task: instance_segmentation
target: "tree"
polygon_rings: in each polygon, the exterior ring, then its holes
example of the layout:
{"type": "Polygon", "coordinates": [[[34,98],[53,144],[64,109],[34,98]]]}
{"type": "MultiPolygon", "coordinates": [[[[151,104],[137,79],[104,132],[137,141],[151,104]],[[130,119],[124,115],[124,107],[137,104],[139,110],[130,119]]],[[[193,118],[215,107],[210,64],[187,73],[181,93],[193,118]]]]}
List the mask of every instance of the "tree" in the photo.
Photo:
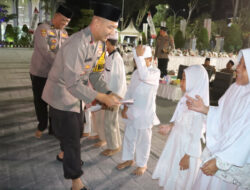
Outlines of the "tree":
{"type": "Polygon", "coordinates": [[[155,25],[156,26],[160,26],[162,20],[163,21],[166,19],[167,13],[166,9],[164,4],[160,4],[155,7],[157,11],[154,15],[153,17],[153,21],[155,25]]]}
{"type": "Polygon", "coordinates": [[[1,28],[3,27],[1,27],[3,22],[9,23],[8,22],[8,21],[13,19],[16,18],[16,14],[8,14],[7,7],[8,9],[8,6],[4,4],[0,4],[0,42],[2,39],[2,32],[1,28]]]}
{"type": "Polygon", "coordinates": [[[197,48],[200,50],[204,50],[209,48],[208,32],[206,28],[202,28],[200,31],[199,35],[198,33],[197,44],[197,48]]]}
{"type": "Polygon", "coordinates": [[[19,43],[24,46],[26,46],[30,45],[31,41],[32,37],[31,39],[31,33],[30,35],[29,30],[27,26],[28,25],[24,25],[23,24],[21,37],[19,43]]]}
{"type": "Polygon", "coordinates": [[[231,27],[228,28],[225,35],[225,42],[224,49],[228,52],[234,52],[239,51],[242,47],[243,42],[242,41],[242,33],[240,28],[239,25],[235,24],[232,24],[231,27]]]}
{"type": "Polygon", "coordinates": [[[175,47],[176,48],[183,48],[185,43],[185,38],[184,40],[183,33],[179,30],[178,30],[175,35],[174,37],[175,47]]]}
{"type": "Polygon", "coordinates": [[[12,25],[11,24],[7,24],[5,31],[5,34],[4,35],[5,41],[10,42],[14,42],[14,30],[12,25]]]}
{"type": "Polygon", "coordinates": [[[239,0],[232,0],[232,4],[234,9],[233,16],[233,21],[235,22],[236,21],[236,17],[238,12],[239,2],[239,0]]]}
{"type": "Polygon", "coordinates": [[[191,17],[192,14],[195,8],[197,7],[199,0],[191,0],[188,4],[188,9],[189,7],[187,21],[187,26],[189,24],[191,17]]]}

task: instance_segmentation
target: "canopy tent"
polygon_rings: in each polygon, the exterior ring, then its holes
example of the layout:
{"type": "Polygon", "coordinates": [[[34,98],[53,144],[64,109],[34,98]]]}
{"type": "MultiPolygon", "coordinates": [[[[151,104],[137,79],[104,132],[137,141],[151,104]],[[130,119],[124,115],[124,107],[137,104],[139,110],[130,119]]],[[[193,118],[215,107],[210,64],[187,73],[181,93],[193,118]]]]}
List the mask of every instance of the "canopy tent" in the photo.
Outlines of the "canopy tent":
{"type": "Polygon", "coordinates": [[[142,40],[142,36],[140,32],[136,30],[135,26],[134,25],[132,20],[131,19],[130,23],[127,28],[120,32],[119,31],[120,40],[121,44],[122,42],[123,44],[125,39],[127,43],[134,43],[136,46],[138,43],[139,38],[141,40],[142,40]]]}

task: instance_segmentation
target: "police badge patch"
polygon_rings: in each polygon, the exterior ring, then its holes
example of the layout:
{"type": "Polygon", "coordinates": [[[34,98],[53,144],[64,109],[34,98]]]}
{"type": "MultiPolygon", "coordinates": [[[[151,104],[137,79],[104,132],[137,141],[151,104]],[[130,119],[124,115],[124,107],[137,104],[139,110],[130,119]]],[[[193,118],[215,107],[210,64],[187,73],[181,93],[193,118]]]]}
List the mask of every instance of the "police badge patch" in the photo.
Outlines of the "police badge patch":
{"type": "Polygon", "coordinates": [[[41,29],[40,33],[41,31],[41,36],[46,37],[47,36],[47,32],[46,29],[41,29]]]}

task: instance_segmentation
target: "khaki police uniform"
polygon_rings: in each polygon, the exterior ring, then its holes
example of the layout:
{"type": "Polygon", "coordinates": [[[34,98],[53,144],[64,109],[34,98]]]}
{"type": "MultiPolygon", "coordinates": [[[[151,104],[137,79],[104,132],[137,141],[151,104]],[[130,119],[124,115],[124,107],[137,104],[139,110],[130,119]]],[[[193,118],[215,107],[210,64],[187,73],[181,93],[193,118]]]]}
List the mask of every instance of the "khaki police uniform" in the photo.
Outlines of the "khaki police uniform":
{"type": "Polygon", "coordinates": [[[56,29],[50,24],[45,23],[38,26],[35,32],[34,37],[34,50],[31,61],[30,70],[30,75],[32,83],[32,87],[34,99],[35,108],[38,122],[38,130],[43,131],[47,128],[48,122],[48,115],[47,104],[41,98],[43,89],[47,79],[48,73],[53,63],[56,54],[58,50],[61,46],[64,41],[69,37],[67,33],[63,28],[62,30],[56,29]]]}
{"type": "Polygon", "coordinates": [[[161,78],[166,75],[167,75],[167,68],[169,59],[168,56],[169,52],[174,48],[174,42],[172,37],[168,36],[169,35],[163,36],[159,35],[156,40],[156,42],[155,57],[159,58],[158,59],[158,68],[160,69],[161,73],[161,78]]]}
{"type": "Polygon", "coordinates": [[[83,126],[82,117],[83,104],[92,102],[97,97],[97,92],[107,93],[109,90],[103,78],[101,71],[103,71],[103,65],[99,64],[96,64],[98,59],[103,53],[104,47],[104,43],[100,42],[94,42],[89,26],[88,27],[72,35],[59,50],[57,54],[53,65],[49,73],[42,97],[44,101],[50,105],[51,109],[52,124],[56,137],[58,137],[61,143],[61,147],[64,152],[63,166],[65,179],[75,179],[82,176],[80,152],[80,137],[82,133],[81,127],[83,126]],[[93,88],[88,86],[88,81],[92,84],[93,88]]]}

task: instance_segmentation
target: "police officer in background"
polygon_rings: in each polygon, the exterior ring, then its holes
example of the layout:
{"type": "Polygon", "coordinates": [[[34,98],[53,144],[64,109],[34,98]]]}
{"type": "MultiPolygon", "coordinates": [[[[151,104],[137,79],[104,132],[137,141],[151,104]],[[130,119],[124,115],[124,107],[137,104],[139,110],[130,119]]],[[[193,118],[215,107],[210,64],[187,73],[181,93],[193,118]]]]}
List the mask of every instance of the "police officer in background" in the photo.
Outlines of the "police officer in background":
{"type": "MultiPolygon", "coordinates": [[[[39,25],[36,30],[34,36],[34,50],[31,61],[30,70],[30,75],[32,83],[32,88],[33,92],[35,109],[38,122],[38,128],[35,134],[36,137],[39,138],[41,137],[43,131],[47,128],[48,124],[48,112],[47,103],[41,99],[42,94],[48,75],[50,69],[54,61],[56,54],[58,50],[61,46],[64,41],[68,38],[68,34],[64,29],[68,24],[72,15],[72,11],[66,7],[61,4],[56,11],[51,23],[44,23],[39,25]]],[[[52,133],[51,127],[49,127],[49,133],[52,133]]]]}
{"type": "Polygon", "coordinates": [[[86,190],[87,188],[82,182],[80,178],[83,173],[81,165],[80,139],[82,132],[82,128],[83,122],[82,113],[85,103],[89,103],[96,99],[110,107],[118,105],[120,103],[116,95],[115,95],[108,89],[107,85],[103,79],[102,73],[98,71],[95,66],[96,62],[103,52],[103,44],[111,33],[112,35],[118,26],[118,22],[121,11],[117,8],[109,4],[97,4],[94,10],[94,15],[89,26],[82,30],[74,34],[64,43],[63,47],[59,49],[52,67],[49,73],[42,97],[44,101],[50,105],[50,113],[52,122],[52,126],[56,137],[60,140],[61,149],[64,151],[63,162],[64,178],[72,180],[72,189],[77,190],[81,189],[86,190]],[[92,87],[88,86],[88,82],[92,83],[92,87]]]}
{"type": "Polygon", "coordinates": [[[161,72],[161,76],[159,77],[163,78],[166,74],[167,76],[167,69],[169,60],[168,55],[169,54],[171,50],[175,48],[174,46],[174,42],[173,37],[167,34],[167,28],[165,27],[161,27],[160,30],[160,35],[157,37],[156,42],[155,55],[155,59],[158,58],[158,68],[159,68],[161,72]]]}

